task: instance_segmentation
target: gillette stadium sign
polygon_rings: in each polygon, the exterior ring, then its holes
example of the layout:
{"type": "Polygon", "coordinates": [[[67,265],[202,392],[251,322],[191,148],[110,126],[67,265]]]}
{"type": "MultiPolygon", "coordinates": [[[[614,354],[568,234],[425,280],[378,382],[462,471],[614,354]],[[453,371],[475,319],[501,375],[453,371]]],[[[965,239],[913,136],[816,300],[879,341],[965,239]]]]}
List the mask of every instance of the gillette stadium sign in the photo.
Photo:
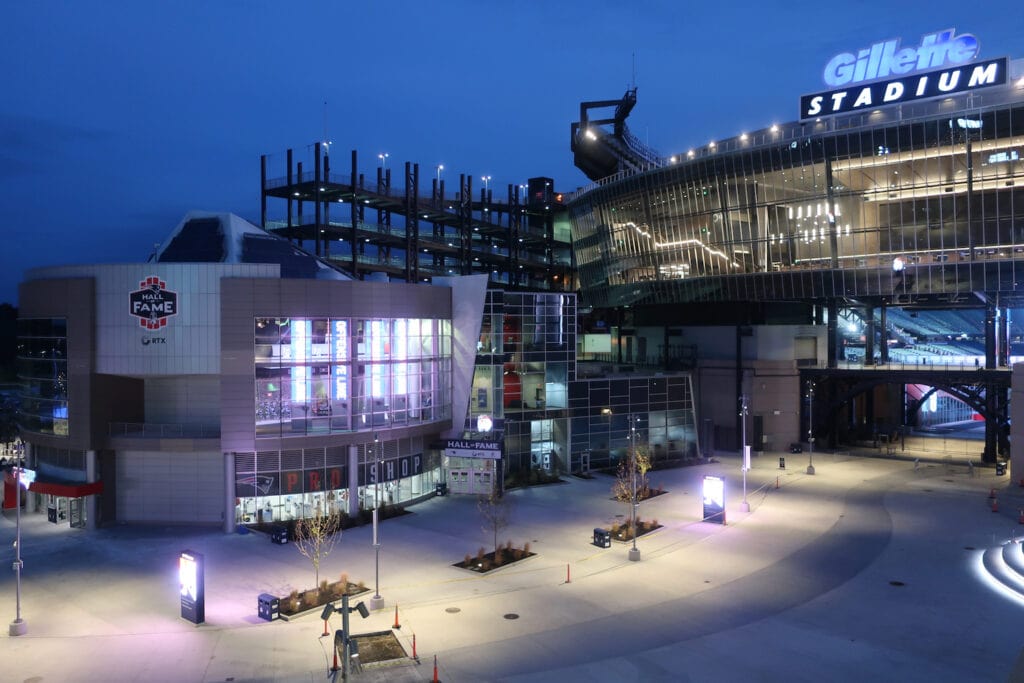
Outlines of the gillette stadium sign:
{"type": "Polygon", "coordinates": [[[903,47],[899,39],[881,41],[853,52],[844,52],[831,57],[824,70],[824,82],[832,90],[803,96],[801,100],[801,119],[852,112],[922,99],[954,94],[1007,83],[1008,61],[1006,57],[974,62],[981,46],[973,34],[956,35],[954,28],[923,36],[918,47],[903,47]]]}

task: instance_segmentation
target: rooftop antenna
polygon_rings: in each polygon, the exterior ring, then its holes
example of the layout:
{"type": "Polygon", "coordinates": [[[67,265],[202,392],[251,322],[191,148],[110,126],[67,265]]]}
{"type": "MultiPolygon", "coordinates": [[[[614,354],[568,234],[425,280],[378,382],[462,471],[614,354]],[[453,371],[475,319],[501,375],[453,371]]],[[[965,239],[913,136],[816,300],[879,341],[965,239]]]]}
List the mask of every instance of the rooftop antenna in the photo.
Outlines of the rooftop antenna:
{"type": "Polygon", "coordinates": [[[636,57],[635,50],[632,54],[632,81],[631,88],[636,90],[636,57]]]}
{"type": "Polygon", "coordinates": [[[331,142],[328,137],[327,123],[328,113],[328,101],[324,99],[323,106],[323,137],[322,139],[326,149],[325,153],[329,154],[329,149],[331,142]]]}

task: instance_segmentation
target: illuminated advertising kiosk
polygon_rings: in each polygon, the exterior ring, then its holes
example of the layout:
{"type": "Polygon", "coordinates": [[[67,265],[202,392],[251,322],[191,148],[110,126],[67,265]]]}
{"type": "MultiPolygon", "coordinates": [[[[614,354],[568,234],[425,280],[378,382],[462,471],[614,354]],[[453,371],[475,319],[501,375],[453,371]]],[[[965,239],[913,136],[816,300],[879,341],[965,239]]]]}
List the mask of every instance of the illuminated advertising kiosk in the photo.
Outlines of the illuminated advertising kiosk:
{"type": "Polygon", "coordinates": [[[181,552],[179,558],[179,575],[181,610],[181,617],[197,625],[203,623],[205,619],[204,561],[202,554],[187,550],[181,552]]]}
{"type": "Polygon", "coordinates": [[[703,480],[703,521],[714,522],[725,524],[726,518],[724,500],[724,478],[710,475],[706,475],[703,480]]]}

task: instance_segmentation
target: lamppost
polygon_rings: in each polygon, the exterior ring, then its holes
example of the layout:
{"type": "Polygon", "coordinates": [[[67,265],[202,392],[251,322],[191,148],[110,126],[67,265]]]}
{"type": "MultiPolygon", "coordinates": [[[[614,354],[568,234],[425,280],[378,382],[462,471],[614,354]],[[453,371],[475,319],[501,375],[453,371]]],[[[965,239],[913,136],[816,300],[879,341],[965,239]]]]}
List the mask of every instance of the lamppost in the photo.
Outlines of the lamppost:
{"type": "Polygon", "coordinates": [[[440,164],[436,166],[436,176],[438,183],[440,183],[442,171],[444,170],[444,165],[440,164]]]}
{"type": "Polygon", "coordinates": [[[743,499],[741,503],[741,511],[746,512],[750,512],[750,508],[747,498],[747,472],[750,463],[749,452],[749,446],[747,445],[746,428],[746,424],[748,412],[747,397],[741,394],[740,401],[740,413],[742,439],[741,450],[743,481],[743,499]]]}
{"type": "Polygon", "coordinates": [[[809,390],[808,391],[809,402],[808,413],[808,448],[809,460],[806,472],[809,476],[815,474],[815,469],[813,465],[813,456],[814,440],[813,429],[814,425],[813,418],[814,390],[814,384],[812,379],[808,383],[809,390]]]}
{"type": "Polygon", "coordinates": [[[374,507],[372,515],[373,529],[373,543],[375,550],[375,593],[370,602],[371,609],[379,609],[383,607],[384,603],[379,591],[379,563],[380,549],[381,545],[379,541],[378,528],[379,493],[381,475],[379,447],[379,434],[375,433],[373,451],[375,465],[374,490],[374,507]]]}
{"type": "Polygon", "coordinates": [[[378,157],[380,164],[381,170],[386,170],[387,159],[389,158],[389,153],[379,153],[378,157]]]}
{"type": "Polygon", "coordinates": [[[631,487],[632,491],[631,504],[632,536],[632,547],[629,552],[628,557],[629,561],[640,561],[640,552],[637,547],[636,543],[637,533],[637,510],[638,506],[637,493],[637,485],[636,474],[637,470],[636,433],[636,425],[637,419],[634,414],[630,414],[630,423],[631,431],[630,435],[631,449],[631,456],[630,460],[631,472],[631,487]]]}
{"type": "Polygon", "coordinates": [[[348,680],[349,660],[358,656],[358,648],[355,640],[350,636],[349,615],[352,611],[358,611],[363,618],[368,618],[369,613],[364,603],[360,601],[355,607],[349,607],[349,596],[345,593],[342,597],[342,607],[338,608],[332,603],[327,603],[320,616],[325,622],[325,627],[331,614],[337,612],[342,613],[343,623],[343,628],[335,632],[333,665],[328,673],[335,673],[339,670],[338,663],[338,648],[342,648],[342,664],[340,668],[342,673],[342,680],[348,680]]]}
{"type": "Polygon", "coordinates": [[[485,192],[487,191],[489,186],[489,182],[492,178],[492,176],[488,175],[484,176],[482,176],[482,179],[485,192]]]}
{"type": "Polygon", "coordinates": [[[20,605],[21,583],[21,572],[23,565],[20,552],[21,546],[21,532],[20,528],[21,510],[21,490],[22,486],[28,487],[35,475],[24,472],[23,454],[24,444],[20,443],[16,447],[16,466],[12,469],[15,477],[16,503],[16,526],[15,559],[13,566],[16,576],[16,618],[9,626],[9,636],[19,636],[27,633],[27,624],[21,617],[20,605]]]}

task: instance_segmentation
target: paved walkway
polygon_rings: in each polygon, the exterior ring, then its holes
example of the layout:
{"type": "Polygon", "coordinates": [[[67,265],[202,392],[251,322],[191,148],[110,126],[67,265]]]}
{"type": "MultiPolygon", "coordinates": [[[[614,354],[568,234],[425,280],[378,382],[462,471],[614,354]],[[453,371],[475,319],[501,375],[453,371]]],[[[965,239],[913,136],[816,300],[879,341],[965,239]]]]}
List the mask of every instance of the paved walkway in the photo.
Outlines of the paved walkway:
{"type": "MultiPolygon", "coordinates": [[[[433,498],[381,526],[380,591],[387,605],[366,619],[351,615],[353,632],[388,630],[399,613],[399,637],[410,654],[414,634],[420,662],[363,670],[353,681],[431,681],[435,654],[441,681],[858,681],[862,680],[997,681],[1010,679],[1022,650],[1018,632],[1024,608],[990,589],[976,574],[977,557],[984,548],[1024,532],[1017,519],[1024,491],[992,470],[946,459],[878,458],[814,453],[815,476],[805,475],[806,454],[766,454],[755,458],[746,486],[750,513],[741,512],[742,484],[738,457],[722,456],[713,464],[651,473],[669,493],[640,505],[643,518],[657,518],[664,528],[637,541],[643,560],[629,563],[625,543],[601,550],[590,544],[592,529],[626,518],[629,507],[611,500],[609,476],[511,492],[513,523],[499,538],[530,543],[536,557],[481,577],[450,566],[490,542],[471,498],[433,498]],[[700,481],[705,474],[724,475],[728,481],[726,526],[701,522],[700,481]],[[988,496],[995,487],[1000,511],[993,514],[988,496]],[[788,469],[778,470],[778,455],[786,456],[788,469]]],[[[3,641],[0,681],[47,683],[53,681],[324,681],[330,662],[330,646],[317,615],[269,623],[256,618],[256,596],[263,592],[282,594],[313,584],[312,567],[293,547],[272,545],[262,534],[228,535],[207,528],[114,526],[90,533],[50,525],[42,514],[23,518],[23,613],[29,634],[3,641]],[[186,547],[206,555],[206,624],[196,627],[178,617],[176,557],[186,547]]],[[[342,572],[374,586],[374,555],[370,528],[348,530],[320,572],[333,580],[342,572]]],[[[0,609],[14,619],[14,572],[0,572],[0,609]]],[[[10,568],[13,515],[0,519],[0,564],[10,568]]]]}

